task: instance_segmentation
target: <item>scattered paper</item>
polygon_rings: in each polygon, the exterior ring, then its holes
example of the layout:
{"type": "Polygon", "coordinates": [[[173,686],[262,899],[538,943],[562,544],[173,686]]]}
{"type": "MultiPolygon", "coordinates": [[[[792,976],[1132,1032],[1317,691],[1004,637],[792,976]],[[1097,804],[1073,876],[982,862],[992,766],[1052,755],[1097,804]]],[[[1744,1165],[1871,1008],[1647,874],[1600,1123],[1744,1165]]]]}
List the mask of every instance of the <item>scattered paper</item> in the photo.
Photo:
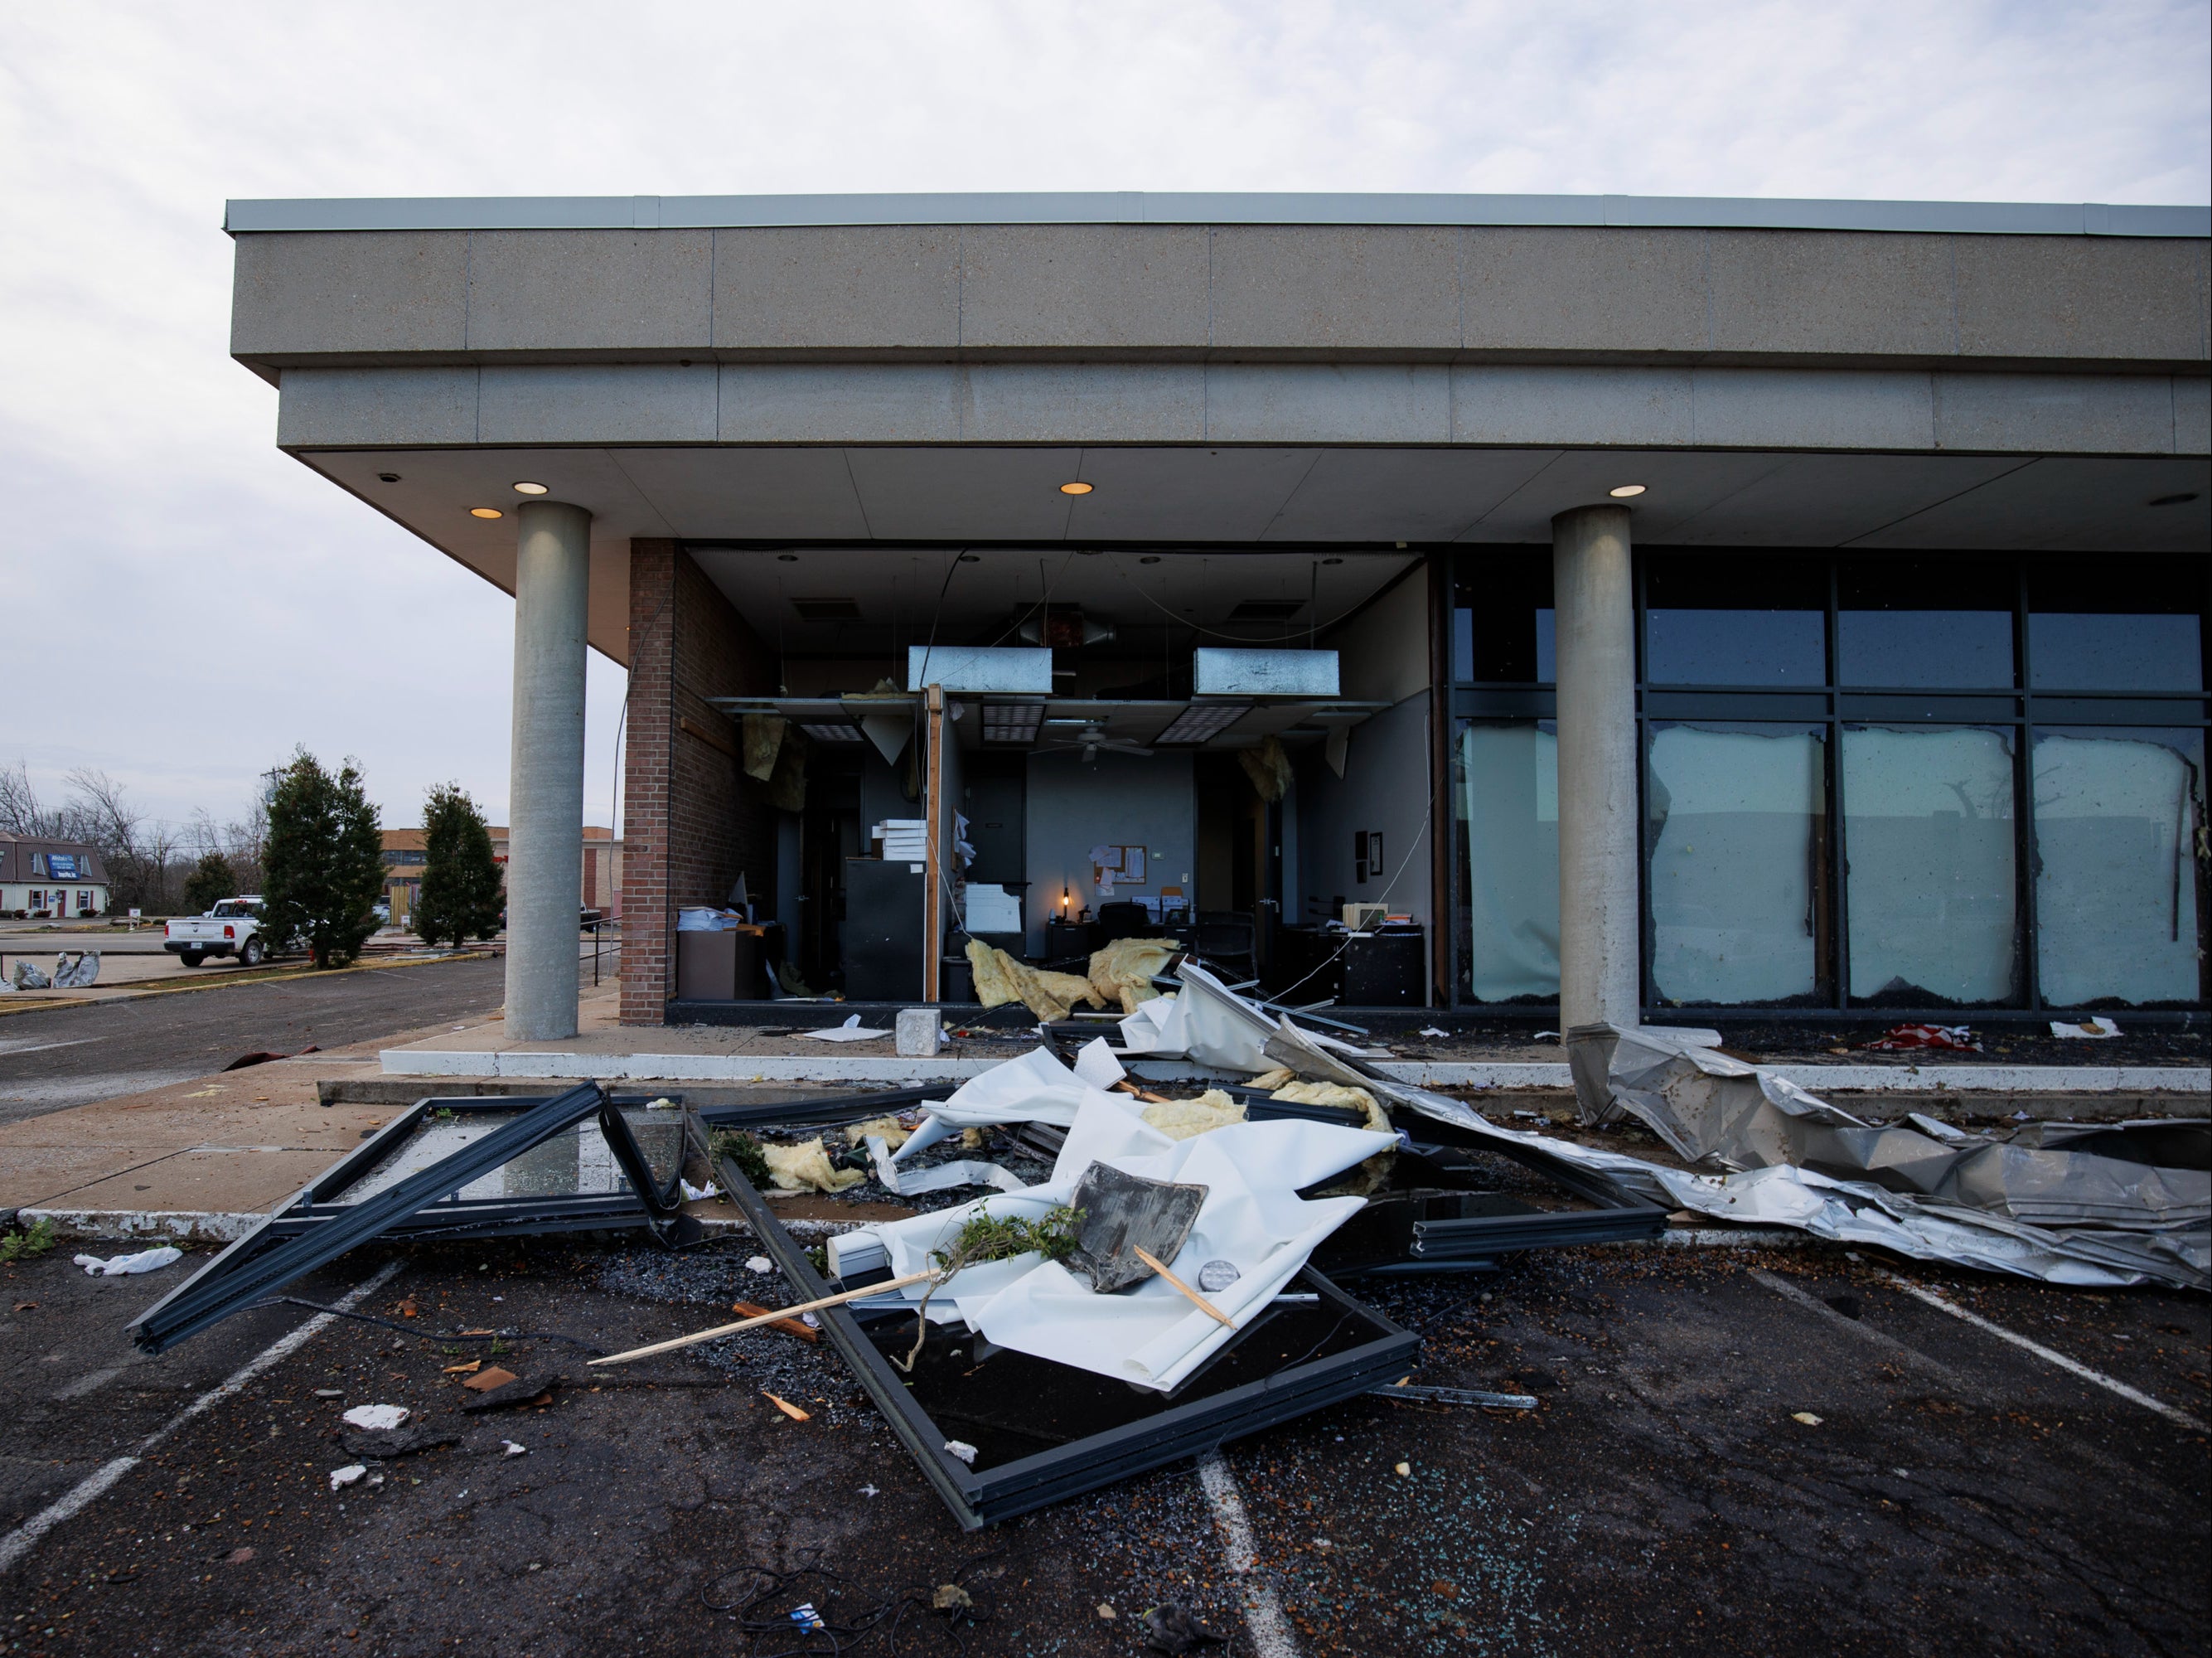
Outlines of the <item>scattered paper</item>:
{"type": "Polygon", "coordinates": [[[839,1041],[870,1040],[888,1037],[892,1033],[890,1030],[865,1027],[860,1024],[860,1016],[856,1014],[851,1015],[839,1027],[808,1032],[803,1034],[819,1039],[839,1041]]]}
{"type": "Polygon", "coordinates": [[[365,1464],[356,1463],[333,1470],[329,1475],[330,1488],[333,1492],[359,1481],[365,1476],[368,1471],[365,1464]]]}
{"type": "Polygon", "coordinates": [[[407,1420],[411,1413],[408,1408],[392,1405],[368,1405],[352,1408],[343,1413],[342,1420],[350,1425],[365,1430],[386,1431],[397,1429],[407,1420]]]}
{"type": "Polygon", "coordinates": [[[149,1272],[167,1266],[183,1258],[183,1251],[173,1247],[162,1247],[138,1253],[104,1259],[82,1253],[74,1257],[75,1264],[83,1268],[88,1276],[120,1276],[149,1272]]]}
{"type": "Polygon", "coordinates": [[[504,1456],[512,1457],[527,1454],[527,1447],[513,1441],[502,1439],[501,1442],[503,1448],[504,1456]]]}
{"type": "Polygon", "coordinates": [[[2055,1021],[2051,1021],[2050,1027],[2053,1037],[2071,1039],[2106,1039],[2118,1037],[2122,1033],[2119,1027],[2110,1018],[2099,1015],[2077,1024],[2055,1021]]]}
{"type": "Polygon", "coordinates": [[[1421,1028],[1418,1033],[1423,1037],[1434,1038],[1444,1038],[1449,1034],[1446,1030],[1431,1026],[1421,1028]]]}
{"type": "Polygon", "coordinates": [[[763,1255],[756,1255],[748,1259],[744,1264],[749,1271],[757,1274],[766,1274],[775,1270],[770,1259],[763,1255]]]}
{"type": "Polygon", "coordinates": [[[693,1186],[689,1181],[679,1179],[684,1200],[693,1202],[718,1198],[720,1194],[718,1188],[710,1181],[704,1188],[693,1186]]]}
{"type": "Polygon", "coordinates": [[[1792,1419],[1804,1425],[1812,1426],[1822,1425],[1824,1419],[1813,1412],[1802,1411],[1792,1413],[1792,1419]]]}
{"type": "Polygon", "coordinates": [[[964,1442],[955,1440],[947,1440],[944,1448],[946,1452],[964,1464],[972,1466],[978,1454],[977,1448],[964,1442]]]}

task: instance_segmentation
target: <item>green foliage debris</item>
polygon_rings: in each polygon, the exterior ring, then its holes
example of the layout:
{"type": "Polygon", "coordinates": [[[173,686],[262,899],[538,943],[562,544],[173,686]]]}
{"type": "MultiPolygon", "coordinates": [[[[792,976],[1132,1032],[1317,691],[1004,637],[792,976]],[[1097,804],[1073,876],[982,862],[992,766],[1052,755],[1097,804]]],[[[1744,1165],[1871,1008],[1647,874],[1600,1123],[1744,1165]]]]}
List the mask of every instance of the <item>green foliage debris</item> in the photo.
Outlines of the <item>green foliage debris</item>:
{"type": "Polygon", "coordinates": [[[12,1233],[0,1239],[0,1263],[12,1263],[17,1260],[33,1259],[48,1253],[55,1245],[53,1222],[49,1217],[41,1217],[23,1231],[12,1233]]]}

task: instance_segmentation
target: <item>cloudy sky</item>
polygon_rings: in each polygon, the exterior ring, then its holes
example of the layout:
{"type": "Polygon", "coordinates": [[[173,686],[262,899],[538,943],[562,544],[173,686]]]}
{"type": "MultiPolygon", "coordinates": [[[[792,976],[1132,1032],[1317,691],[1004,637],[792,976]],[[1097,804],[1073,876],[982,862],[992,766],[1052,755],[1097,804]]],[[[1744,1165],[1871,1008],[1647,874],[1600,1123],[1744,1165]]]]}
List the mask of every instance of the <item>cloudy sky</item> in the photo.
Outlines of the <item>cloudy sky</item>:
{"type": "MultiPolygon", "coordinates": [[[[220,229],[225,198],[1042,189],[1481,191],[2204,204],[2212,192],[2211,57],[2204,1],[1524,0],[1522,3],[1326,3],[1324,0],[791,3],[247,3],[3,1],[0,64],[0,765],[22,759],[51,795],[72,765],[105,769],[160,816],[236,813],[258,773],[297,746],[361,759],[388,825],[416,823],[427,785],[456,778],[505,816],[511,601],[274,449],[275,392],[225,357],[231,247],[220,229]]],[[[605,821],[623,675],[593,658],[587,813],[605,821]]]]}

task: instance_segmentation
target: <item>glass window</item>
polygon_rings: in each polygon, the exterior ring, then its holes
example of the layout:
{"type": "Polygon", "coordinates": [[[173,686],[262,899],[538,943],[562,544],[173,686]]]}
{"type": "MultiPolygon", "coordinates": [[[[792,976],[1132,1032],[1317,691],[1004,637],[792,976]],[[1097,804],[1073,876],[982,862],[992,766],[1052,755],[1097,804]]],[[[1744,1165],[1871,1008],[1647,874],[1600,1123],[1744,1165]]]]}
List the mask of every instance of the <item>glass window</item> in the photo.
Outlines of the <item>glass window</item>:
{"type": "Polygon", "coordinates": [[[2038,730],[2033,753],[2039,972],[2043,998],[2052,1006],[2194,1003],[2203,995],[2197,947],[2204,874],[2197,850],[2205,824],[2202,731],[2081,728],[2038,730]]]}
{"type": "Polygon", "coordinates": [[[1456,680],[1510,684],[1550,683],[1555,679],[1551,557],[1516,551],[1510,555],[1462,557],[1459,562],[1453,613],[1453,673],[1456,680]]]}
{"type": "Polygon", "coordinates": [[[1857,1003],[1917,1007],[2011,1002],[2017,995],[2013,747],[2008,734],[1984,729],[1846,728],[1841,738],[1850,997],[1857,1003]]]}
{"type": "Polygon", "coordinates": [[[2015,682],[2014,656],[2014,567],[2008,565],[1928,562],[1856,561],[1844,564],[1838,570],[1838,682],[1852,686],[1978,689],[2010,688],[2015,682]]]}
{"type": "Polygon", "coordinates": [[[2203,570],[2172,566],[2123,567],[2116,576],[2077,559],[2064,566],[2039,566],[2030,575],[2029,656],[2033,689],[2196,692],[2204,687],[2201,616],[2208,600],[2203,570]]]}
{"type": "Polygon", "coordinates": [[[1511,724],[1469,724],[1461,729],[1455,766],[1455,802],[1464,847],[1464,991],[1477,1001],[1556,1000],[1559,991],[1559,956],[1557,742],[1553,724],[1547,722],[1511,724]]]}
{"type": "Polygon", "coordinates": [[[1818,997],[1828,954],[1825,741],[1817,732],[1774,724],[1655,726],[1649,761],[1651,976],[1656,997],[1675,1004],[1801,1003],[1818,997]]]}
{"type": "Polygon", "coordinates": [[[1646,681],[1654,684],[1816,688],[1826,683],[1825,632],[1826,575],[1822,564],[1787,558],[1749,558],[1655,556],[1646,568],[1646,681]]]}

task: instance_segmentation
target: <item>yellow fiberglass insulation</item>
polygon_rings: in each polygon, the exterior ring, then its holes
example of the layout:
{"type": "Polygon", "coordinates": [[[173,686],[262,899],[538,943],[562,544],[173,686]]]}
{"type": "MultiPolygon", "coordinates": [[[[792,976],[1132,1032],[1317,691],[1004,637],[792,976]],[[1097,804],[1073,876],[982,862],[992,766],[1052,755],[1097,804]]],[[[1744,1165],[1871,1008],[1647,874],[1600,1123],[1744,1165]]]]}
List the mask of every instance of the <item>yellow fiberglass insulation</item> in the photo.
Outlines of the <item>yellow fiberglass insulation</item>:
{"type": "Polygon", "coordinates": [[[1126,938],[1114,941],[1091,956],[1088,972],[1090,985],[1108,1006],[1119,1005],[1125,1014],[1135,1011],[1136,1006],[1161,994],[1150,982],[1183,947],[1173,939],[1126,938]]]}
{"type": "Polygon", "coordinates": [[[978,1001],[986,1009],[1018,1000],[1042,1020],[1054,1021],[1066,1019],[1078,1001],[1100,1007],[1106,1005],[1087,979],[1075,975],[1032,968],[1011,958],[1006,953],[972,938],[966,948],[978,1001]]]}
{"type": "Polygon", "coordinates": [[[884,1116],[849,1126],[844,1131],[849,1146],[858,1147],[872,1136],[879,1136],[885,1141],[887,1150],[896,1151],[910,1136],[911,1131],[901,1125],[894,1117],[884,1116]]]}
{"type": "MultiPolygon", "coordinates": [[[[1270,1098],[1288,1102],[1353,1108],[1365,1112],[1366,1128],[1385,1133],[1394,1132],[1390,1119],[1369,1091],[1327,1082],[1297,1082],[1273,1090],[1270,1098]]],[[[1316,1196],[1369,1195],[1387,1183],[1395,1157],[1395,1149],[1386,1149],[1353,1167],[1316,1196]]]]}
{"type": "Polygon", "coordinates": [[[760,1149],[777,1189],[784,1192],[814,1191],[833,1193],[860,1182],[867,1177],[861,1170],[836,1168],[831,1164],[819,1135],[809,1141],[791,1146],[763,1142],[760,1149]]]}
{"type": "Polygon", "coordinates": [[[1247,1119],[1244,1104],[1218,1089],[1209,1089],[1194,1100],[1157,1102],[1146,1105],[1139,1114],[1145,1122],[1173,1140],[1181,1140],[1247,1119]]]}

